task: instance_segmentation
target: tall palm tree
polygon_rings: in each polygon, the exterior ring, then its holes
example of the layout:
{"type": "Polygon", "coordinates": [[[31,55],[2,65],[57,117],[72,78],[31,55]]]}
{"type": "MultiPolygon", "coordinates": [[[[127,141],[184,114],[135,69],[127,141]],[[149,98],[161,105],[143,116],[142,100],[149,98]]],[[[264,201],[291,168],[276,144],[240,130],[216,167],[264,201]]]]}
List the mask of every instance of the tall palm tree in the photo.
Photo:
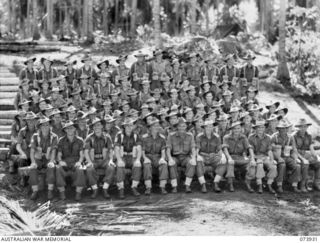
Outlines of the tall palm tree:
{"type": "Polygon", "coordinates": [[[154,31],[156,43],[156,46],[160,48],[162,46],[161,39],[161,33],[160,16],[160,0],[153,0],[153,6],[154,24],[154,31]]]}
{"type": "Polygon", "coordinates": [[[286,12],[287,0],[281,0],[280,2],[280,6],[279,27],[279,60],[277,72],[277,79],[279,79],[281,83],[286,84],[290,84],[290,76],[287,64],[286,57],[286,12]]]}

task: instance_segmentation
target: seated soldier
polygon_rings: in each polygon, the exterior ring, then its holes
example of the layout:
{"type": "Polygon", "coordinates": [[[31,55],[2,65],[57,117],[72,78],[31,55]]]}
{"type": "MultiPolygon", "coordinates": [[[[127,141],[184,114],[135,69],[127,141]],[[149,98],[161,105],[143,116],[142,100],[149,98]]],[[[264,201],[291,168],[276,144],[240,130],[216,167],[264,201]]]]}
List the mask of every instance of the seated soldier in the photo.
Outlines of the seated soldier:
{"type": "Polygon", "coordinates": [[[30,157],[31,161],[29,178],[29,182],[33,191],[30,199],[34,200],[37,198],[39,189],[38,184],[38,177],[39,173],[44,172],[46,173],[46,180],[48,187],[48,200],[51,200],[53,197],[53,193],[55,182],[55,161],[56,151],[58,140],[58,136],[50,131],[50,121],[47,117],[43,117],[39,119],[38,128],[38,132],[32,135],[31,144],[30,157]]]}
{"type": "MultiPolygon", "coordinates": [[[[17,162],[18,166],[18,168],[20,167],[29,166],[31,162],[30,157],[30,147],[31,139],[33,135],[36,131],[35,127],[36,123],[38,117],[32,112],[27,112],[24,118],[23,119],[26,123],[27,125],[20,130],[18,134],[17,143],[16,148],[19,154],[19,157],[17,162]]],[[[23,175],[21,178],[20,184],[23,186],[25,185],[25,178],[23,175]]]]}
{"type": "Polygon", "coordinates": [[[186,173],[185,171],[186,178],[185,182],[187,194],[192,192],[190,187],[193,177],[195,173],[196,163],[196,153],[194,137],[191,133],[186,132],[187,127],[186,120],[180,117],[177,124],[177,132],[169,133],[167,140],[167,154],[171,184],[173,188],[172,192],[175,193],[177,192],[178,178],[178,166],[186,167],[186,173]]]}
{"type": "Polygon", "coordinates": [[[276,163],[274,160],[272,150],[271,137],[265,133],[265,128],[266,124],[264,120],[258,120],[254,126],[255,132],[249,136],[249,144],[251,145],[254,152],[257,165],[256,175],[256,179],[258,187],[259,187],[258,192],[261,193],[263,192],[262,182],[262,178],[266,177],[265,174],[264,167],[267,172],[267,183],[269,192],[275,193],[274,189],[272,188],[272,184],[277,175],[277,168],[276,163]]]}
{"type": "Polygon", "coordinates": [[[272,136],[272,142],[274,157],[277,162],[278,172],[278,176],[276,180],[277,182],[277,190],[279,193],[283,192],[282,186],[285,174],[286,168],[292,172],[289,177],[289,181],[292,185],[294,192],[301,192],[298,188],[298,184],[301,179],[301,166],[299,163],[295,142],[292,136],[288,134],[288,130],[292,125],[285,120],[281,120],[277,126],[278,132],[272,136]]]}
{"type": "Polygon", "coordinates": [[[115,139],[115,152],[117,163],[116,178],[117,176],[117,184],[119,191],[119,195],[120,199],[124,199],[124,187],[125,173],[125,169],[128,168],[132,170],[132,191],[135,197],[140,195],[137,189],[141,176],[142,171],[141,164],[141,142],[139,136],[133,132],[135,120],[131,118],[125,118],[122,124],[123,128],[123,132],[118,134],[115,139]]]}
{"type": "Polygon", "coordinates": [[[293,134],[293,138],[294,138],[298,153],[298,157],[301,162],[302,166],[302,179],[300,183],[300,188],[302,192],[306,192],[313,189],[307,186],[308,178],[308,167],[315,171],[313,185],[315,190],[320,191],[320,162],[314,149],[314,142],[311,136],[307,131],[308,127],[313,124],[307,122],[306,120],[302,118],[298,122],[295,126],[299,130],[293,134]]]}
{"type": "Polygon", "coordinates": [[[111,138],[108,134],[103,134],[104,121],[98,118],[94,118],[90,125],[93,129],[93,133],[89,134],[85,141],[85,145],[84,154],[86,159],[87,175],[89,184],[93,191],[91,197],[92,199],[96,198],[98,189],[97,181],[98,179],[97,169],[103,169],[105,173],[103,188],[104,192],[104,196],[106,199],[110,199],[110,196],[108,192],[109,185],[111,184],[114,176],[116,166],[113,162],[113,146],[111,138]]]}
{"type": "Polygon", "coordinates": [[[153,117],[151,121],[148,124],[149,128],[150,128],[148,133],[142,136],[142,146],[143,168],[143,173],[146,189],[145,194],[150,196],[152,184],[152,172],[157,169],[159,173],[160,186],[162,194],[167,194],[165,188],[168,178],[168,167],[167,162],[165,159],[166,155],[165,154],[166,141],[164,136],[159,133],[160,129],[159,119],[153,117]]]}
{"type": "Polygon", "coordinates": [[[199,182],[202,186],[202,192],[206,192],[204,175],[206,171],[205,170],[205,166],[211,166],[213,170],[211,170],[215,173],[214,184],[214,188],[215,192],[221,192],[219,185],[221,178],[223,178],[227,170],[226,158],[221,149],[221,143],[219,135],[214,133],[214,122],[209,119],[205,120],[203,125],[204,129],[204,132],[200,134],[196,137],[197,157],[197,174],[199,182]]]}
{"type": "Polygon", "coordinates": [[[246,170],[246,177],[245,181],[247,188],[250,193],[254,192],[250,185],[251,181],[255,178],[256,164],[252,147],[249,144],[247,137],[241,133],[241,122],[238,121],[230,125],[231,133],[224,136],[223,141],[223,149],[228,161],[227,169],[227,173],[226,177],[228,178],[229,189],[232,193],[234,191],[233,182],[234,174],[234,170],[235,166],[239,167],[241,171],[242,170],[246,170]],[[248,149],[250,154],[250,158],[247,157],[248,149]]]}
{"type": "Polygon", "coordinates": [[[65,200],[65,194],[66,178],[71,177],[73,181],[73,184],[76,188],[76,193],[75,200],[79,201],[81,198],[82,189],[86,186],[85,168],[83,165],[83,159],[84,161],[83,151],[84,143],[81,137],[76,136],[76,125],[71,121],[67,121],[63,128],[66,134],[65,136],[59,139],[58,146],[57,160],[56,171],[56,185],[59,191],[60,195],[60,199],[65,200]]]}

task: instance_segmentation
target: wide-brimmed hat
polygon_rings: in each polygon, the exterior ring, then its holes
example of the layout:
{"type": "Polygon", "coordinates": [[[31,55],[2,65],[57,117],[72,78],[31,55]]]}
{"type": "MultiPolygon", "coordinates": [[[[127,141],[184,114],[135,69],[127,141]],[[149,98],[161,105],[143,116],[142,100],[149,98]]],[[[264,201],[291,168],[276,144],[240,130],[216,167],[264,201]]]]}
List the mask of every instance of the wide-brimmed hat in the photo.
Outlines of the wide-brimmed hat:
{"type": "Polygon", "coordinates": [[[199,55],[199,54],[193,52],[193,54],[192,52],[189,56],[190,59],[196,57],[200,56],[199,55]]]}
{"type": "Polygon", "coordinates": [[[74,61],[71,60],[67,61],[64,65],[64,66],[75,65],[77,62],[77,60],[72,60],[74,61]]]}
{"type": "Polygon", "coordinates": [[[187,114],[189,112],[193,112],[193,109],[189,107],[184,107],[183,112],[182,110],[182,114],[187,114]]]}
{"type": "Polygon", "coordinates": [[[105,106],[111,106],[112,103],[110,99],[106,99],[103,103],[102,105],[105,106]]]}
{"type": "Polygon", "coordinates": [[[78,110],[72,105],[71,105],[67,108],[66,112],[75,112],[78,110]]]}
{"type": "Polygon", "coordinates": [[[122,100],[121,105],[120,103],[120,107],[122,107],[126,105],[130,105],[128,101],[126,100],[122,100]]]}
{"type": "Polygon", "coordinates": [[[216,120],[218,121],[222,121],[227,120],[231,117],[229,115],[225,113],[221,113],[216,120]]]}
{"type": "Polygon", "coordinates": [[[310,126],[313,124],[309,122],[306,122],[308,121],[304,118],[300,118],[296,125],[294,126],[297,127],[306,126],[310,126]]]}
{"type": "Polygon", "coordinates": [[[126,60],[128,56],[126,55],[121,55],[116,59],[116,63],[120,63],[121,60],[126,60]]]}
{"type": "Polygon", "coordinates": [[[76,115],[76,119],[74,120],[78,121],[83,119],[87,119],[88,114],[86,112],[82,111],[78,111],[76,115]]]}
{"type": "Polygon", "coordinates": [[[187,123],[185,119],[182,117],[181,116],[178,120],[177,124],[175,125],[178,125],[182,123],[186,124],[187,123]]]}
{"type": "Polygon", "coordinates": [[[277,126],[277,128],[288,128],[292,126],[292,124],[287,121],[283,119],[281,120],[280,120],[277,126]]]}
{"type": "Polygon", "coordinates": [[[146,79],[142,81],[141,84],[142,85],[149,85],[150,83],[151,82],[147,79],[146,79]]]}
{"type": "Polygon", "coordinates": [[[194,87],[196,86],[190,85],[186,88],[188,89],[185,89],[185,92],[189,92],[189,91],[197,89],[194,87]]]}
{"type": "Polygon", "coordinates": [[[76,128],[77,126],[73,121],[69,120],[65,122],[62,128],[64,131],[67,127],[68,128],[72,126],[76,128]]]}
{"type": "Polygon", "coordinates": [[[277,113],[281,110],[283,110],[285,113],[286,115],[288,112],[288,108],[280,105],[276,110],[275,113],[277,113]]]}
{"type": "Polygon", "coordinates": [[[160,121],[158,121],[160,120],[155,117],[152,117],[151,120],[148,125],[150,127],[156,124],[159,124],[160,121]]]}
{"type": "Polygon", "coordinates": [[[124,126],[134,124],[136,121],[136,119],[134,119],[131,117],[125,117],[124,120],[121,125],[124,126]]]}
{"type": "Polygon", "coordinates": [[[81,60],[82,64],[83,63],[86,61],[92,61],[92,60],[90,56],[84,56],[81,60]]]}
{"type": "Polygon", "coordinates": [[[229,59],[234,58],[235,58],[235,54],[230,54],[226,55],[223,59],[226,63],[229,59]]]}
{"type": "Polygon", "coordinates": [[[119,110],[114,110],[113,115],[114,118],[116,119],[120,117],[121,117],[121,116],[123,113],[123,111],[119,110]]]}
{"type": "Polygon", "coordinates": [[[127,94],[129,96],[133,96],[138,94],[139,93],[136,89],[132,89],[128,91],[127,94]]]}
{"type": "Polygon", "coordinates": [[[80,77],[80,79],[89,79],[90,78],[86,73],[82,73],[80,77]]]}
{"type": "Polygon", "coordinates": [[[116,121],[116,119],[110,115],[109,116],[108,114],[104,116],[104,119],[105,123],[111,123],[115,121],[116,121]]]}
{"type": "Polygon", "coordinates": [[[242,123],[240,121],[236,121],[236,122],[231,123],[229,127],[229,129],[233,129],[235,127],[240,125],[241,127],[242,123]]]}
{"type": "Polygon", "coordinates": [[[104,126],[105,125],[105,121],[97,117],[96,117],[90,122],[89,126],[92,127],[96,124],[99,123],[100,123],[104,126]]]}
{"type": "Polygon", "coordinates": [[[101,73],[99,77],[102,78],[110,78],[112,76],[110,72],[104,72],[102,73],[101,73]]]}
{"type": "Polygon", "coordinates": [[[236,106],[232,106],[230,109],[229,113],[238,112],[241,110],[240,107],[236,106]]]}
{"type": "Polygon", "coordinates": [[[20,106],[31,103],[31,101],[26,99],[24,99],[20,101],[18,105],[18,107],[22,107],[20,106]]]}
{"type": "Polygon", "coordinates": [[[271,114],[269,118],[267,120],[268,122],[273,120],[277,120],[275,119],[280,120],[282,119],[282,116],[274,114],[271,114]]]}
{"type": "Polygon", "coordinates": [[[97,110],[94,106],[91,106],[87,112],[88,115],[92,115],[96,114],[97,110]]]}
{"type": "Polygon", "coordinates": [[[148,56],[148,55],[144,53],[140,50],[141,51],[138,51],[135,55],[134,53],[134,57],[144,57],[148,56]]]}
{"type": "Polygon", "coordinates": [[[222,100],[216,101],[214,100],[212,103],[212,107],[215,108],[219,108],[219,107],[223,106],[223,101],[222,100]]]}
{"type": "Polygon", "coordinates": [[[120,91],[119,91],[116,89],[115,89],[111,91],[110,96],[119,96],[120,95],[120,91]]]}
{"type": "Polygon", "coordinates": [[[55,108],[50,104],[46,104],[46,105],[43,110],[47,111],[48,110],[52,110],[55,108]]]}
{"type": "Polygon", "coordinates": [[[210,119],[206,119],[201,126],[204,127],[210,125],[215,125],[215,122],[214,121],[210,119]]]}
{"type": "Polygon", "coordinates": [[[57,92],[62,92],[62,89],[61,91],[59,87],[53,87],[51,90],[52,93],[57,92]]]}
{"type": "Polygon", "coordinates": [[[41,125],[46,123],[50,123],[50,119],[48,117],[44,116],[43,116],[38,120],[37,125],[37,126],[35,127],[40,128],[41,125]]]}
{"type": "Polygon", "coordinates": [[[74,89],[70,95],[73,96],[78,95],[82,93],[81,89],[75,89],[75,91],[74,89]]]}
{"type": "Polygon", "coordinates": [[[147,104],[152,103],[156,103],[157,101],[154,97],[150,97],[150,98],[146,100],[146,102],[147,104]]]}
{"type": "Polygon", "coordinates": [[[14,117],[16,119],[19,117],[24,118],[26,116],[27,112],[23,110],[18,110],[14,117]]]}
{"type": "Polygon", "coordinates": [[[225,90],[227,91],[223,92],[222,96],[232,96],[233,92],[229,91],[231,90],[225,90]]]}
{"type": "Polygon", "coordinates": [[[168,112],[167,114],[168,110],[168,108],[161,108],[157,114],[158,116],[162,116],[163,115],[167,116],[168,112]]]}
{"type": "Polygon", "coordinates": [[[97,64],[98,69],[101,69],[101,66],[104,62],[108,68],[109,64],[109,61],[110,60],[106,59],[102,61],[97,64]]]}
{"type": "Polygon", "coordinates": [[[252,104],[254,105],[248,110],[251,111],[260,111],[260,113],[263,109],[263,108],[256,104],[252,104]]]}
{"type": "Polygon", "coordinates": [[[31,112],[27,112],[23,119],[24,120],[33,120],[38,118],[38,117],[34,112],[30,111],[31,112]]]}
{"type": "Polygon", "coordinates": [[[155,88],[155,89],[150,91],[151,95],[160,94],[161,96],[162,92],[161,88],[155,88]]]}
{"type": "Polygon", "coordinates": [[[267,109],[271,109],[269,108],[274,105],[276,108],[277,110],[278,106],[279,108],[280,102],[276,101],[269,101],[267,105],[265,106],[267,109]]]}
{"type": "Polygon", "coordinates": [[[252,126],[254,128],[261,126],[266,126],[266,121],[262,119],[261,120],[257,120],[252,126]]]}
{"type": "Polygon", "coordinates": [[[24,63],[26,66],[29,61],[35,62],[36,58],[37,57],[30,57],[26,59],[23,63],[24,63]]]}
{"type": "Polygon", "coordinates": [[[56,108],[54,108],[49,117],[51,117],[57,114],[62,114],[63,112],[56,108]]]}
{"type": "Polygon", "coordinates": [[[47,57],[42,57],[40,60],[41,63],[43,64],[46,59],[48,61],[52,64],[54,62],[51,58],[47,57]]]}
{"type": "Polygon", "coordinates": [[[252,86],[251,86],[246,90],[247,94],[249,92],[253,92],[257,94],[258,93],[258,89],[252,86]]]}
{"type": "Polygon", "coordinates": [[[203,120],[203,115],[198,114],[194,116],[192,121],[193,123],[197,122],[201,120],[203,122],[202,118],[203,120]]]}
{"type": "Polygon", "coordinates": [[[200,102],[201,103],[198,103],[195,107],[195,109],[201,109],[205,108],[205,105],[204,104],[200,102]]]}
{"type": "Polygon", "coordinates": [[[227,79],[226,81],[225,79],[217,85],[219,86],[217,87],[222,87],[224,85],[228,85],[230,88],[231,82],[227,79]]]}
{"type": "Polygon", "coordinates": [[[241,121],[243,121],[244,118],[251,115],[250,114],[250,113],[246,111],[241,113],[240,112],[239,119],[241,121]]]}

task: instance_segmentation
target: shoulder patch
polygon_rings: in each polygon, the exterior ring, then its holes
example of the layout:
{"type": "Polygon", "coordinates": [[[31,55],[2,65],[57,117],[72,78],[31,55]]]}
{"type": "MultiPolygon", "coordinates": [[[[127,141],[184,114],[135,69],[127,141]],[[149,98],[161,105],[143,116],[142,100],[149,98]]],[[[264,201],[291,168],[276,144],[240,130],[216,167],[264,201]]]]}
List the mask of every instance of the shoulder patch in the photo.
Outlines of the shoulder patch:
{"type": "Polygon", "coordinates": [[[146,138],[150,136],[148,135],[150,134],[146,133],[142,135],[142,138],[146,138]]]}

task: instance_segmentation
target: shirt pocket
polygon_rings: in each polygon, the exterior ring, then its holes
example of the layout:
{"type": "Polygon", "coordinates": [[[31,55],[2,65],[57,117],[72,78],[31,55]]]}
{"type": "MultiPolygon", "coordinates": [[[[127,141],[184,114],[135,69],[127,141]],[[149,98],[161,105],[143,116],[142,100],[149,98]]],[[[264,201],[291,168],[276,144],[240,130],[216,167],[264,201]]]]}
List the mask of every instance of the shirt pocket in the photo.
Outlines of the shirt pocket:
{"type": "Polygon", "coordinates": [[[183,153],[188,154],[186,153],[191,153],[191,140],[186,138],[182,141],[183,147],[183,153]]]}

